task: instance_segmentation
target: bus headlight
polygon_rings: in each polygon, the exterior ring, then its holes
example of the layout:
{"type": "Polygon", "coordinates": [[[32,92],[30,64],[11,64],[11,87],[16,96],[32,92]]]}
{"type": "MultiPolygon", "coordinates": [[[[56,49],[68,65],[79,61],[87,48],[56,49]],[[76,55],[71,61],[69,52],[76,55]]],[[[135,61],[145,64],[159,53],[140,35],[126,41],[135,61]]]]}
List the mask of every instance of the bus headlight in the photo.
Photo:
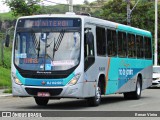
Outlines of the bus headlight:
{"type": "Polygon", "coordinates": [[[81,75],[80,73],[79,73],[75,75],[68,84],[71,85],[75,85],[79,79],[81,75]]]}
{"type": "Polygon", "coordinates": [[[21,82],[13,73],[12,76],[16,84],[21,85],[23,84],[21,82]]]}
{"type": "Polygon", "coordinates": [[[15,79],[14,79],[16,84],[21,85],[22,85],[22,84],[18,78],[17,78],[15,79]]]}

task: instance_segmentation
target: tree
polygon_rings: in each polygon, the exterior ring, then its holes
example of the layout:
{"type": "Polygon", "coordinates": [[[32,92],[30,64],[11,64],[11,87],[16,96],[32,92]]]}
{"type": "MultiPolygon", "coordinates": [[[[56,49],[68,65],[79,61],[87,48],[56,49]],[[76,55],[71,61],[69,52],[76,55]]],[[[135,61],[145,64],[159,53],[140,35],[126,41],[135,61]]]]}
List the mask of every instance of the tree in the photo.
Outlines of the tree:
{"type": "Polygon", "coordinates": [[[14,16],[22,15],[22,16],[26,15],[30,15],[34,14],[40,9],[40,5],[37,4],[41,1],[39,0],[5,0],[4,4],[5,2],[10,8],[13,13],[14,16]]]}
{"type": "MultiPolygon", "coordinates": [[[[132,12],[131,17],[131,26],[147,30],[152,31],[150,32],[154,33],[154,2],[139,2],[135,8],[132,12]]],[[[105,19],[116,22],[124,24],[127,24],[127,3],[122,0],[114,0],[107,3],[103,6],[101,16],[105,19]]],[[[131,2],[131,8],[133,8],[133,4],[131,2]]]]}
{"type": "Polygon", "coordinates": [[[89,4],[88,0],[84,0],[84,2],[82,2],[86,5],[90,5],[89,4]]]}
{"type": "Polygon", "coordinates": [[[104,19],[110,20],[111,21],[120,23],[125,24],[126,24],[126,13],[127,3],[122,0],[115,0],[111,1],[107,2],[109,3],[104,4],[104,6],[102,8],[101,17],[104,19]]]}
{"type": "MultiPolygon", "coordinates": [[[[154,1],[150,0],[150,1],[152,2],[148,2],[149,0],[143,0],[143,1],[138,3],[134,10],[132,11],[131,18],[131,26],[146,30],[151,31],[153,38],[154,38],[154,30],[155,14],[154,1]]],[[[123,1],[125,0],[115,0],[111,1],[107,2],[109,3],[104,4],[103,8],[102,6],[101,17],[104,19],[123,24],[127,24],[126,17],[127,19],[127,9],[126,11],[127,6],[126,2],[123,1]]],[[[158,8],[158,28],[160,28],[160,8],[158,8]]],[[[160,29],[158,29],[158,38],[160,39],[160,29]]],[[[131,8],[133,8],[133,0],[131,3],[131,8]]],[[[160,53],[160,48],[160,47],[158,47],[158,53],[160,53]]],[[[159,55],[159,65],[160,63],[160,54],[159,55]]],[[[159,40],[158,45],[159,46],[160,46],[160,42],[159,40]]],[[[159,6],[160,4],[160,3],[158,4],[159,6]]],[[[154,41],[154,39],[152,40],[154,41]]],[[[154,42],[152,43],[154,44],[154,42]]]]}

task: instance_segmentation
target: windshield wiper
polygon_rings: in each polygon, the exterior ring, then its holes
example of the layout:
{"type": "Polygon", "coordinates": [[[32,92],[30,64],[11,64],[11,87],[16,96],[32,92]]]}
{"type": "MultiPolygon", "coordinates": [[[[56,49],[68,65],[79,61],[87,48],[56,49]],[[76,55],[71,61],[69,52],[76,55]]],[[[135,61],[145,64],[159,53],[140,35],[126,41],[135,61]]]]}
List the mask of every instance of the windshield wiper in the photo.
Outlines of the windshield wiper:
{"type": "Polygon", "coordinates": [[[60,45],[64,35],[65,31],[63,30],[62,30],[59,35],[55,44],[54,49],[56,51],[57,51],[60,45]]]}
{"type": "Polygon", "coordinates": [[[54,61],[54,57],[55,53],[58,49],[61,43],[64,36],[65,30],[62,30],[59,35],[55,43],[55,38],[54,41],[53,54],[53,59],[54,61]]]}
{"type": "Polygon", "coordinates": [[[39,38],[38,47],[36,48],[38,52],[37,57],[39,58],[40,46],[40,36],[39,38]]]}

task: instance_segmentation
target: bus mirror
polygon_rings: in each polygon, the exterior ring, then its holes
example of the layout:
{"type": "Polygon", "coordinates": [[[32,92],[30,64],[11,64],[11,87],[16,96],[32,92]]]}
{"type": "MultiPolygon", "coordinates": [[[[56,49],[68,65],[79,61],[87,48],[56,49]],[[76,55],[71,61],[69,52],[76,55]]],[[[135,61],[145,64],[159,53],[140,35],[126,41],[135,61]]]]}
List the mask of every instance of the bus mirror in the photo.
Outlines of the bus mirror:
{"type": "Polygon", "coordinates": [[[11,35],[7,34],[5,40],[5,46],[8,47],[9,47],[10,40],[10,36],[11,35]]]}
{"type": "Polygon", "coordinates": [[[86,40],[87,44],[93,44],[94,40],[94,37],[92,32],[88,32],[86,36],[86,40]]]}

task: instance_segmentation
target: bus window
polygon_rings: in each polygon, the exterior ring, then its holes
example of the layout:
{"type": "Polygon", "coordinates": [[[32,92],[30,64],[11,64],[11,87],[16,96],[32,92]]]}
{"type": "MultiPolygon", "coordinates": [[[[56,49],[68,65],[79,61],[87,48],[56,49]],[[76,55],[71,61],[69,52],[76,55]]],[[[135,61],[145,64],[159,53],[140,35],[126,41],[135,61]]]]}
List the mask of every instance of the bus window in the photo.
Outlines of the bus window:
{"type": "Polygon", "coordinates": [[[127,53],[127,44],[126,33],[122,32],[118,32],[118,56],[121,57],[126,57],[127,53]]]}
{"type": "Polygon", "coordinates": [[[96,36],[97,50],[97,55],[101,56],[105,56],[106,54],[106,39],[105,32],[105,28],[100,27],[96,27],[96,36]]]}
{"type": "Polygon", "coordinates": [[[131,34],[128,34],[128,57],[134,58],[135,56],[136,58],[136,52],[135,39],[135,35],[131,34]]]}
{"type": "Polygon", "coordinates": [[[144,38],[145,52],[145,58],[149,58],[148,59],[152,58],[152,54],[151,45],[151,39],[147,37],[144,38]]]}
{"type": "Polygon", "coordinates": [[[114,30],[109,30],[108,28],[107,33],[107,48],[108,56],[116,56],[117,54],[117,40],[116,31],[114,30]]]}
{"type": "Polygon", "coordinates": [[[144,54],[143,51],[144,53],[143,48],[143,37],[141,36],[136,36],[136,42],[137,54],[137,58],[143,58],[144,56],[144,54]]]}
{"type": "Polygon", "coordinates": [[[86,34],[85,32],[84,39],[84,59],[85,57],[84,63],[85,61],[84,68],[85,72],[95,61],[94,46],[94,37],[92,32],[87,32],[86,34]]]}

